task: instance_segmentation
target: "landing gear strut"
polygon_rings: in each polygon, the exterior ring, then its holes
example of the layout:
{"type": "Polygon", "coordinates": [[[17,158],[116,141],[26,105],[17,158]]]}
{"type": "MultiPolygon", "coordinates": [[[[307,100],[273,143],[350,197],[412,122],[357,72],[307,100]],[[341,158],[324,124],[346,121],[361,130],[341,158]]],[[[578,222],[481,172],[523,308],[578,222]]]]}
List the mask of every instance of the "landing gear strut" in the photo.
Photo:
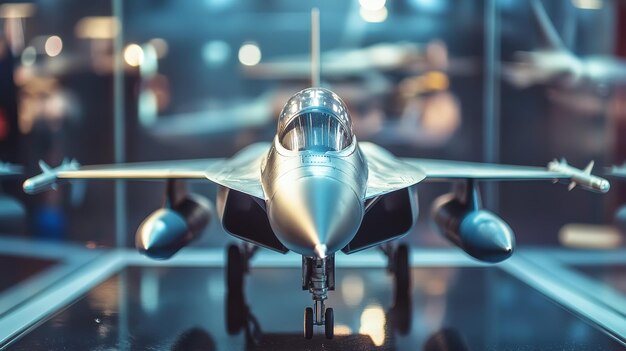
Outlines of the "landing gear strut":
{"type": "Polygon", "coordinates": [[[313,326],[325,326],[325,335],[328,340],[334,338],[334,313],[332,308],[325,308],[325,301],[328,297],[328,291],[335,289],[334,255],[330,255],[325,258],[319,258],[303,257],[302,262],[302,289],[311,292],[314,303],[313,307],[306,307],[304,314],[304,338],[311,339],[313,335],[313,326]]]}

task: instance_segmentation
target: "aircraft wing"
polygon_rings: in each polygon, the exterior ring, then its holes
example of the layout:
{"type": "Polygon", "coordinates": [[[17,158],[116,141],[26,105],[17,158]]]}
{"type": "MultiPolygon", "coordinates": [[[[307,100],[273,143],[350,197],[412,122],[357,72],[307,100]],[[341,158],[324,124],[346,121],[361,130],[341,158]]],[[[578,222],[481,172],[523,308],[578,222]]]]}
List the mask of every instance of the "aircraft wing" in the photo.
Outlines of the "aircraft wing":
{"type": "Polygon", "coordinates": [[[367,161],[368,167],[367,189],[365,198],[368,199],[414,185],[423,180],[426,176],[420,169],[412,166],[402,161],[386,150],[372,143],[366,142],[360,142],[359,146],[367,161]]]}
{"type": "Polygon", "coordinates": [[[546,180],[561,181],[570,181],[570,190],[578,185],[588,190],[604,193],[610,189],[609,181],[591,174],[593,161],[583,170],[572,167],[564,160],[555,160],[550,162],[546,168],[525,166],[506,165],[443,160],[418,159],[414,158],[402,158],[403,161],[422,171],[425,175],[425,181],[450,181],[466,179],[497,181],[546,180]]]}
{"type": "Polygon", "coordinates": [[[269,149],[269,143],[257,143],[249,146],[229,159],[222,158],[190,160],[168,161],[90,166],[81,167],[76,161],[66,161],[57,168],[51,168],[41,161],[42,173],[25,181],[23,186],[26,193],[37,193],[52,188],[56,188],[57,184],[65,180],[78,179],[127,179],[146,180],[169,179],[206,179],[220,185],[263,199],[264,195],[260,180],[260,165],[264,156],[269,149]]]}

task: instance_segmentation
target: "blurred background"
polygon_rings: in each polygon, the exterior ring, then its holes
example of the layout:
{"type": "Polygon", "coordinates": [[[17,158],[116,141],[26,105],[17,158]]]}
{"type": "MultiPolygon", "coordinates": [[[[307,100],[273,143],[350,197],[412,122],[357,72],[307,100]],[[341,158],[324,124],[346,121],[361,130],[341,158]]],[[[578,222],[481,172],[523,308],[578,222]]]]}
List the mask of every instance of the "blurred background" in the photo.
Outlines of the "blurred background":
{"type": "MultiPolygon", "coordinates": [[[[450,0],[255,1],[241,0],[135,0],[4,1],[0,6],[0,160],[24,165],[24,178],[37,173],[39,159],[55,167],[68,157],[89,164],[230,156],[243,147],[258,141],[270,141],[276,130],[276,117],[289,96],[308,86],[309,12],[312,5],[321,8],[322,85],[335,91],[348,103],[358,140],[373,141],[401,156],[545,166],[552,158],[563,157],[578,168],[595,159],[596,173],[626,160],[626,2],[615,0],[516,1],[496,0],[454,2],[450,0]]],[[[116,191],[114,182],[92,181],[33,196],[22,195],[20,177],[2,181],[2,202],[9,213],[0,225],[3,235],[77,243],[89,247],[131,246],[137,226],[163,202],[163,182],[128,182],[116,191]]],[[[610,194],[600,195],[541,182],[483,185],[484,204],[512,225],[519,245],[612,248],[623,246],[623,236],[614,224],[615,213],[626,200],[623,187],[615,180],[610,194]]],[[[431,228],[428,214],[432,199],[450,189],[446,184],[419,184],[421,223],[404,240],[423,246],[448,246],[431,228]]],[[[222,247],[230,238],[215,219],[196,245],[222,247]]],[[[212,184],[194,183],[191,190],[214,199],[216,189],[212,184]]]]}

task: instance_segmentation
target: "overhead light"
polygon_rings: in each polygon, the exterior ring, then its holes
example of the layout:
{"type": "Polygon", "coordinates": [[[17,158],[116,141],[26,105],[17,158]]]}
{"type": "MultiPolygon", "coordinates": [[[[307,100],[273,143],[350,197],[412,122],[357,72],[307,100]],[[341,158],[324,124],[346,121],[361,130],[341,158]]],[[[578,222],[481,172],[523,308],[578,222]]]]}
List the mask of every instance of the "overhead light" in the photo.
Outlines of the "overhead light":
{"type": "Polygon", "coordinates": [[[384,6],[385,8],[386,0],[359,0],[361,7],[367,10],[372,11],[374,11],[381,10],[384,6]]]}
{"type": "Polygon", "coordinates": [[[0,18],[24,18],[31,17],[35,14],[36,7],[34,4],[28,3],[15,3],[11,4],[4,4],[0,5],[0,18]]]}
{"type": "Polygon", "coordinates": [[[84,17],[78,21],[75,27],[75,34],[78,38],[87,39],[113,39],[118,35],[120,28],[120,24],[117,18],[109,16],[96,16],[94,17],[84,17]]]}
{"type": "Polygon", "coordinates": [[[131,66],[134,67],[140,66],[144,60],[144,54],[143,50],[140,45],[134,44],[129,44],[124,50],[123,56],[126,63],[131,66]]]}
{"type": "Polygon", "coordinates": [[[374,23],[379,23],[383,22],[387,19],[388,13],[387,7],[383,7],[377,10],[369,10],[364,7],[360,7],[360,15],[363,20],[367,22],[374,23]]]}
{"type": "Polygon", "coordinates": [[[56,36],[50,36],[46,41],[44,47],[45,51],[48,56],[53,57],[58,56],[61,52],[63,47],[63,43],[61,38],[60,37],[55,35],[56,36]]]}
{"type": "Polygon", "coordinates": [[[612,249],[620,247],[624,241],[622,236],[616,228],[609,226],[585,224],[567,224],[562,227],[559,232],[559,241],[563,246],[575,248],[598,249],[612,249]]]}
{"type": "Polygon", "coordinates": [[[202,51],[202,55],[203,59],[209,66],[213,67],[220,66],[225,63],[228,59],[230,55],[231,51],[229,44],[223,41],[219,40],[213,40],[208,42],[203,46],[202,51]]]}
{"type": "Polygon", "coordinates": [[[262,56],[261,51],[259,47],[256,43],[246,43],[240,47],[238,55],[239,61],[244,65],[249,66],[253,66],[258,64],[261,60],[262,56]]]}
{"type": "Polygon", "coordinates": [[[602,8],[603,6],[603,1],[601,0],[571,0],[572,4],[576,7],[582,9],[586,9],[597,10],[602,8]]]}

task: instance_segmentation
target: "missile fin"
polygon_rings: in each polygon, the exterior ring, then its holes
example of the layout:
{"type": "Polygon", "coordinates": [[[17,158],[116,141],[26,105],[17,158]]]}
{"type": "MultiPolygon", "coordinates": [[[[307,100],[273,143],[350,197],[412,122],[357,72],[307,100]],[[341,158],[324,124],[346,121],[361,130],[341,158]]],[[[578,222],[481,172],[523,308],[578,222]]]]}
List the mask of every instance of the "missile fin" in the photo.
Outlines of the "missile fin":
{"type": "Polygon", "coordinates": [[[577,185],[578,184],[574,181],[570,182],[570,183],[568,187],[568,191],[570,191],[574,189],[577,185]]]}
{"type": "Polygon", "coordinates": [[[591,174],[591,172],[594,166],[594,161],[592,160],[585,168],[583,171],[586,174],[591,174]]]}

